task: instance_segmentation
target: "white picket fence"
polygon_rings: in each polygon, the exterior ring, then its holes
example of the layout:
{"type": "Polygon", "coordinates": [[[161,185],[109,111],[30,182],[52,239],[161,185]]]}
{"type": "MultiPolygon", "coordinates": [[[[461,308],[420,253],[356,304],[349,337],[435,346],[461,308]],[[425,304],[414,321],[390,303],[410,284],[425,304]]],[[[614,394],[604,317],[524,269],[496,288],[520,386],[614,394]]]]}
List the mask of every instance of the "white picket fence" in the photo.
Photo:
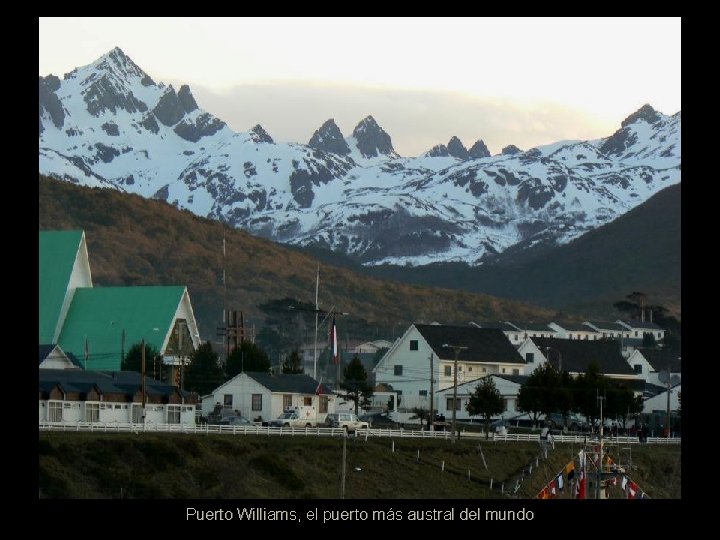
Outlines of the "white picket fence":
{"type": "MultiPolygon", "coordinates": [[[[197,424],[193,425],[148,423],[144,424],[118,423],[88,423],[84,422],[70,423],[62,423],[40,422],[39,431],[88,432],[104,432],[111,433],[130,432],[135,433],[150,432],[206,434],[257,435],[302,436],[341,436],[345,434],[344,428],[312,427],[274,427],[255,425],[223,425],[197,424]]],[[[360,438],[377,437],[451,439],[451,431],[437,431],[371,428],[366,430],[360,429],[349,435],[360,438]]],[[[536,433],[510,433],[502,435],[491,432],[489,440],[506,442],[519,441],[540,442],[540,435],[536,433]]],[[[553,435],[549,442],[593,443],[597,438],[575,435],[553,435]]],[[[636,444],[640,442],[637,437],[605,437],[605,444],[636,444]]],[[[669,438],[647,437],[647,444],[681,444],[681,438],[669,438]]],[[[485,432],[459,431],[459,439],[485,439],[485,432]]]]}

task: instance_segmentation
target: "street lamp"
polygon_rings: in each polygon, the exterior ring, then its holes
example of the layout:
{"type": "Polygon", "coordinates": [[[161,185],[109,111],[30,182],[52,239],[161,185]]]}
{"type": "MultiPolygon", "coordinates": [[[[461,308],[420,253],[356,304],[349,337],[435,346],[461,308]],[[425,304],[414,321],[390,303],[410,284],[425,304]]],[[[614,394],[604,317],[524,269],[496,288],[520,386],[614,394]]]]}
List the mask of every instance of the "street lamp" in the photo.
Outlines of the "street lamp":
{"type": "MultiPolygon", "coordinates": [[[[557,349],[546,345],[545,349],[547,353],[548,353],[552,350],[556,352],[557,353],[559,362],[558,363],[558,370],[557,368],[558,373],[562,373],[562,357],[560,351],[557,349]]],[[[548,356],[548,361],[550,360],[549,355],[549,353],[548,356]]]]}
{"type": "Polygon", "coordinates": [[[453,375],[454,379],[453,386],[453,396],[452,419],[452,442],[455,443],[456,435],[456,420],[457,398],[457,368],[458,356],[461,351],[469,349],[467,346],[444,344],[441,347],[454,349],[454,362],[453,375]]]}

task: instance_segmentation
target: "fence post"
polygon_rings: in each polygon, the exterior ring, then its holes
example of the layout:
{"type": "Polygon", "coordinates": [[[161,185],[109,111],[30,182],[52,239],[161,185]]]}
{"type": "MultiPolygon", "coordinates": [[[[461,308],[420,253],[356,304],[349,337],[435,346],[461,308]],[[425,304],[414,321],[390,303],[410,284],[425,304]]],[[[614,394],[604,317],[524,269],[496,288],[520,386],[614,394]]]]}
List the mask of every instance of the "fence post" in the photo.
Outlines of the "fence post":
{"type": "Polygon", "coordinates": [[[471,479],[471,472],[469,468],[468,470],[468,474],[467,476],[469,482],[471,479]]]}
{"type": "Polygon", "coordinates": [[[395,444],[393,439],[392,441],[392,453],[396,452],[395,451],[395,444]]]}
{"type": "Polygon", "coordinates": [[[490,488],[492,491],[493,486],[494,480],[495,479],[491,478],[490,483],[490,488]]]}
{"type": "Polygon", "coordinates": [[[444,472],[445,463],[444,459],[441,464],[441,471],[444,472]]]}
{"type": "Polygon", "coordinates": [[[417,457],[416,461],[418,461],[419,463],[420,453],[420,449],[418,449],[417,452],[417,457]]]}
{"type": "Polygon", "coordinates": [[[504,483],[502,483],[501,486],[501,493],[504,494],[504,483]]]}

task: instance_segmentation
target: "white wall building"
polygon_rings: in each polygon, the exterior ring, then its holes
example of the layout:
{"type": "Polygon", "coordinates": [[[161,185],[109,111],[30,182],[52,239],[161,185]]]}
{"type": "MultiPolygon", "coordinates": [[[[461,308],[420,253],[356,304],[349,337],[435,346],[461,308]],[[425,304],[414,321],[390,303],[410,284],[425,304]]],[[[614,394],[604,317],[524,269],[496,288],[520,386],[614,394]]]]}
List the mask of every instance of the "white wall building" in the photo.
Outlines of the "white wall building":
{"type": "MultiPolygon", "coordinates": [[[[416,407],[429,410],[430,406],[429,398],[435,391],[450,387],[454,384],[455,351],[452,346],[459,346],[457,364],[457,380],[459,384],[490,374],[523,375],[526,363],[501,330],[474,327],[412,324],[392,346],[373,370],[378,384],[389,384],[400,396],[400,410],[416,407]],[[431,391],[431,362],[433,387],[431,391]]],[[[436,396],[435,410],[438,405],[436,396]]]]}
{"type": "Polygon", "coordinates": [[[601,334],[591,327],[585,324],[563,323],[562,325],[551,321],[548,326],[557,332],[556,333],[555,338],[574,340],[595,340],[600,339],[601,334]]]}
{"type": "Polygon", "coordinates": [[[206,416],[219,404],[251,420],[267,422],[279,417],[285,410],[297,407],[313,407],[316,412],[315,417],[308,420],[309,424],[323,423],[327,414],[335,412],[338,397],[326,387],[306,374],[280,374],[274,375],[258,372],[244,372],[227,381],[208,395],[203,397],[202,406],[203,415],[206,416]]]}
{"type": "MultiPolygon", "coordinates": [[[[498,416],[505,419],[512,418],[521,414],[517,406],[517,399],[521,385],[527,380],[527,376],[490,375],[503,399],[504,411],[498,416]]],[[[471,396],[485,377],[457,385],[456,420],[461,421],[480,421],[482,417],[471,417],[466,408],[471,396]]],[[[438,406],[438,414],[445,415],[446,421],[450,421],[452,415],[453,395],[453,387],[436,391],[438,406]]]]}

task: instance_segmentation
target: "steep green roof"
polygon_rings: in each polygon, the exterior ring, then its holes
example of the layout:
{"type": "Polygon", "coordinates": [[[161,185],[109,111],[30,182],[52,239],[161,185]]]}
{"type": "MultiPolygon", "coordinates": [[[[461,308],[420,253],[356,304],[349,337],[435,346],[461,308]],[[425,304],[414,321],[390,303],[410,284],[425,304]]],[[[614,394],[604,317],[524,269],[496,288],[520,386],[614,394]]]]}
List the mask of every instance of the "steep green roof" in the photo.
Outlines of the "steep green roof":
{"type": "Polygon", "coordinates": [[[125,330],[125,353],[134,344],[145,338],[146,342],[161,350],[167,336],[172,329],[175,315],[185,290],[185,286],[145,286],[141,287],[110,287],[78,288],[75,294],[58,341],[64,351],[73,353],[85,365],[84,343],[87,336],[89,354],[86,369],[97,370],[119,370],[121,361],[122,334],[125,330]]]}
{"type": "Polygon", "coordinates": [[[83,231],[39,231],[39,343],[52,343],[56,327],[68,286],[74,263],[78,253],[82,237],[83,231]]]}

